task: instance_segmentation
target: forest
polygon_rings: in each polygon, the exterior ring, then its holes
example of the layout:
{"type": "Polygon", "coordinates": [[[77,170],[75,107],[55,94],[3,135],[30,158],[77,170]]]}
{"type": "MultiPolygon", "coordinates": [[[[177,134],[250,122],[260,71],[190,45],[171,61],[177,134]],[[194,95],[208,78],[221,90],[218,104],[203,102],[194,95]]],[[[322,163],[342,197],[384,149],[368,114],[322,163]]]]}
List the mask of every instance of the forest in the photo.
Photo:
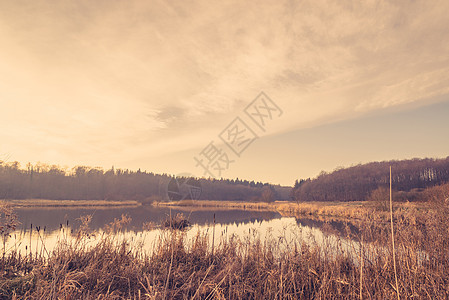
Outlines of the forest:
{"type": "MultiPolygon", "coordinates": [[[[358,201],[371,200],[379,190],[389,188],[389,167],[392,166],[392,178],[393,188],[403,201],[423,200],[416,196],[420,191],[449,182],[449,157],[442,159],[430,159],[432,158],[374,162],[336,169],[332,172],[322,172],[315,178],[300,179],[295,181],[293,188],[259,182],[237,179],[191,178],[201,189],[201,200],[230,200],[253,201],[295,200],[299,202],[318,201],[358,201]]],[[[107,171],[97,167],[77,166],[70,169],[39,163],[33,165],[29,163],[23,168],[16,162],[0,162],[0,199],[40,199],[63,200],[135,200],[143,202],[166,199],[169,184],[173,184],[175,176],[167,174],[156,174],[146,171],[111,168],[107,171]]],[[[177,178],[180,184],[190,178],[177,178]]]]}
{"type": "MultiPolygon", "coordinates": [[[[38,163],[34,165],[29,163],[23,169],[18,162],[6,162],[0,161],[0,199],[39,199],[62,200],[137,200],[141,202],[159,200],[166,200],[168,185],[173,182],[174,176],[166,174],[161,175],[139,170],[135,171],[112,168],[106,171],[101,168],[82,166],[77,166],[71,169],[62,168],[56,165],[50,165],[38,163]]],[[[258,200],[271,201],[288,197],[291,188],[266,183],[235,179],[203,179],[194,178],[195,183],[202,188],[200,199],[207,200],[258,200]]],[[[180,183],[184,182],[187,178],[178,178],[180,183]]]]}
{"type": "Polygon", "coordinates": [[[389,167],[392,166],[392,185],[394,190],[405,200],[411,201],[418,200],[417,193],[427,188],[442,185],[449,182],[449,157],[442,159],[433,159],[429,158],[421,159],[416,158],[408,160],[375,162],[365,164],[361,164],[347,168],[339,168],[330,173],[322,172],[314,179],[301,179],[296,181],[292,190],[291,195],[296,201],[358,201],[370,200],[375,193],[380,189],[385,189],[389,187],[389,167]]]}

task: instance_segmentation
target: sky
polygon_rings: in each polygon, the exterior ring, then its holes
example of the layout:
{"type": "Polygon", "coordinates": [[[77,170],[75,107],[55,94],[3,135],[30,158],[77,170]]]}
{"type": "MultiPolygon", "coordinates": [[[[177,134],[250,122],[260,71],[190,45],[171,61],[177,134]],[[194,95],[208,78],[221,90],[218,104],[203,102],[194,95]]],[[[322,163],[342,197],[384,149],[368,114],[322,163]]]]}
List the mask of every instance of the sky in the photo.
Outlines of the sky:
{"type": "Polygon", "coordinates": [[[299,178],[315,177],[319,172],[371,161],[423,157],[448,157],[449,94],[449,2],[445,1],[209,1],[39,1],[0,1],[0,160],[54,164],[70,168],[78,165],[139,169],[160,173],[237,178],[291,185],[299,178]],[[256,107],[265,114],[259,116],[244,113],[256,107]],[[236,140],[230,140],[232,131],[245,133],[236,140]],[[247,143],[248,134],[255,138],[247,143]],[[211,161],[212,150],[218,151],[211,161]],[[264,126],[257,125],[263,118],[264,126]]]}

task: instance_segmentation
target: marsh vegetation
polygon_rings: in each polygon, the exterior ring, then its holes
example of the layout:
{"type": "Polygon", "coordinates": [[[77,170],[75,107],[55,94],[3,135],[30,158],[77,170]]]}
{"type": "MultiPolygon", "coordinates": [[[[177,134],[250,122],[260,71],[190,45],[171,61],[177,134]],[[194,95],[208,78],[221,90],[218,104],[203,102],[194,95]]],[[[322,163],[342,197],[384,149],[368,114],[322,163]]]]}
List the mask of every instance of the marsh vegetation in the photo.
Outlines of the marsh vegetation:
{"type": "MultiPolygon", "coordinates": [[[[228,235],[224,238],[219,229],[197,230],[194,235],[170,226],[160,227],[150,252],[147,245],[132,242],[125,233],[129,218],[117,219],[100,231],[89,229],[90,217],[82,218],[82,224],[69,240],[63,233],[53,249],[45,251],[45,239],[41,244],[39,252],[31,251],[24,253],[12,247],[0,257],[0,294],[3,299],[59,299],[239,299],[390,299],[397,298],[398,291],[401,298],[420,298],[445,299],[449,296],[448,291],[449,244],[448,221],[449,212],[445,201],[440,201],[425,211],[414,208],[399,208],[395,212],[396,264],[399,290],[396,291],[389,229],[380,212],[365,207],[364,222],[359,223],[357,230],[351,230],[349,226],[345,226],[343,234],[331,234],[335,230],[330,224],[326,225],[324,238],[320,241],[308,239],[302,235],[288,239],[268,235],[263,238],[258,234],[250,231],[244,236],[228,235]],[[94,235],[96,243],[91,242],[94,235]]],[[[15,218],[3,219],[7,223],[2,225],[5,240],[14,226],[15,218]]],[[[176,222],[182,222],[181,216],[177,215],[176,222]]]]}

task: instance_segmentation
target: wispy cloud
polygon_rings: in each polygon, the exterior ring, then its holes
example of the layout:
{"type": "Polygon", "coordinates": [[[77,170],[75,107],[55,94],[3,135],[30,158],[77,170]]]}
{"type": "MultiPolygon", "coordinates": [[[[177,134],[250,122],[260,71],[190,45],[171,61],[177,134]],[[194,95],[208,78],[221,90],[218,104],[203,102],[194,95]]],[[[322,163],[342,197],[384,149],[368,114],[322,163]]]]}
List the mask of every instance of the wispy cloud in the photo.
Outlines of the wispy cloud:
{"type": "Polygon", "coordinates": [[[51,161],[57,156],[61,162],[92,161],[108,164],[123,157],[134,157],[144,160],[169,152],[199,148],[216,134],[263,89],[285,110],[284,118],[271,129],[274,134],[352,117],[387,107],[425,101],[449,93],[449,32],[449,4],[445,1],[366,1],[362,3],[347,1],[281,1],[261,3],[257,2],[137,1],[31,1],[0,1],[0,104],[4,115],[0,121],[3,131],[0,136],[5,151],[14,153],[18,159],[51,161]]]}

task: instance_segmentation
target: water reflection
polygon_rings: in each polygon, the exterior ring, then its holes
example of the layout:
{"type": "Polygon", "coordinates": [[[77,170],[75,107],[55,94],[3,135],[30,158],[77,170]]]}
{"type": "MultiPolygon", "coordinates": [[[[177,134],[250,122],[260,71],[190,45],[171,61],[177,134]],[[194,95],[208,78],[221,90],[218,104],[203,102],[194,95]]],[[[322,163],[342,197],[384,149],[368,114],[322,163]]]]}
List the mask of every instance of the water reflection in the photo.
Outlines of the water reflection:
{"type": "Polygon", "coordinates": [[[58,229],[68,221],[72,229],[77,230],[81,223],[79,217],[85,215],[93,215],[90,227],[95,230],[99,230],[116,219],[120,219],[122,214],[127,214],[132,220],[127,229],[137,230],[141,230],[144,223],[151,222],[158,224],[168,218],[170,214],[175,215],[181,212],[193,224],[198,224],[202,225],[212,223],[214,214],[216,215],[216,222],[221,224],[244,223],[275,219],[281,217],[280,213],[269,211],[229,210],[212,209],[205,210],[201,210],[185,208],[177,208],[171,209],[164,207],[141,206],[137,207],[103,208],[100,209],[86,208],[74,208],[70,209],[64,208],[19,208],[15,210],[21,223],[20,228],[27,231],[33,224],[33,227],[39,226],[50,231],[58,229]]]}
{"type": "MultiPolygon", "coordinates": [[[[280,217],[278,213],[270,212],[234,210],[208,210],[190,211],[183,209],[172,209],[171,215],[183,212],[194,224],[185,231],[184,247],[190,247],[198,235],[205,235],[209,242],[209,248],[213,243],[215,247],[231,242],[235,242],[247,249],[259,241],[263,247],[271,247],[275,256],[301,249],[304,245],[316,247],[324,259],[334,257],[338,255],[345,255],[358,265],[362,258],[369,263],[374,262],[378,256],[390,255],[389,248],[370,241],[361,245],[358,241],[346,238],[345,229],[346,223],[334,221],[322,221],[310,219],[297,219],[293,217],[280,217]],[[330,224],[333,230],[326,230],[325,224],[330,224]],[[216,216],[216,224],[212,224],[214,212],[216,216]]],[[[159,228],[148,230],[142,230],[142,222],[163,220],[170,214],[170,210],[163,208],[141,207],[137,209],[104,209],[100,210],[84,209],[69,210],[59,209],[45,209],[38,211],[34,209],[22,209],[18,210],[20,220],[24,224],[22,230],[16,230],[6,242],[5,247],[6,252],[15,251],[24,255],[28,255],[48,257],[56,248],[58,244],[82,246],[84,250],[94,246],[108,234],[102,229],[107,222],[119,217],[124,213],[128,213],[133,219],[132,230],[127,230],[112,235],[114,241],[118,243],[125,240],[132,250],[144,254],[151,255],[163,240],[170,239],[170,231],[159,228]],[[73,221],[82,215],[93,214],[92,225],[93,235],[88,238],[77,239],[78,225],[74,225],[73,221]],[[41,226],[39,232],[34,228],[30,231],[31,223],[41,226]],[[69,219],[69,226],[64,222],[69,219]]],[[[428,254],[418,250],[418,258],[420,263],[428,259],[428,254]]],[[[353,227],[351,231],[357,230],[353,227]]]]}
{"type": "Polygon", "coordinates": [[[347,229],[353,235],[359,235],[359,228],[350,222],[346,221],[328,220],[325,221],[321,220],[306,218],[297,218],[296,220],[299,225],[305,226],[313,228],[317,228],[321,229],[326,226],[331,229],[333,234],[338,234],[342,236],[347,236],[348,234],[347,229]]]}
{"type": "MultiPolygon", "coordinates": [[[[217,221],[229,218],[217,211],[216,216],[217,223],[214,225],[208,222],[195,224],[186,231],[186,247],[188,247],[198,234],[206,234],[210,245],[217,247],[232,240],[238,240],[247,246],[259,241],[263,244],[269,244],[280,253],[284,250],[300,249],[301,244],[327,246],[322,249],[337,249],[342,252],[353,253],[358,252],[358,243],[334,235],[324,234],[319,228],[300,224],[294,217],[269,218],[269,214],[266,219],[250,220],[252,213],[243,211],[246,215],[243,221],[226,223],[217,221]]],[[[68,243],[73,245],[80,242],[76,239],[78,231],[73,228],[63,225],[61,229],[53,230],[32,230],[18,230],[12,234],[6,245],[7,251],[16,250],[24,255],[30,254],[48,256],[55,248],[58,243],[68,243]]],[[[127,240],[132,249],[139,249],[148,254],[152,253],[159,241],[169,234],[168,230],[159,229],[147,230],[140,229],[135,231],[130,230],[114,234],[117,241],[127,240]]],[[[101,229],[97,229],[90,238],[81,240],[87,247],[95,245],[106,233],[101,229]]],[[[333,255],[337,253],[325,253],[325,255],[333,255]]],[[[210,221],[205,216],[205,221],[210,221]]]]}

